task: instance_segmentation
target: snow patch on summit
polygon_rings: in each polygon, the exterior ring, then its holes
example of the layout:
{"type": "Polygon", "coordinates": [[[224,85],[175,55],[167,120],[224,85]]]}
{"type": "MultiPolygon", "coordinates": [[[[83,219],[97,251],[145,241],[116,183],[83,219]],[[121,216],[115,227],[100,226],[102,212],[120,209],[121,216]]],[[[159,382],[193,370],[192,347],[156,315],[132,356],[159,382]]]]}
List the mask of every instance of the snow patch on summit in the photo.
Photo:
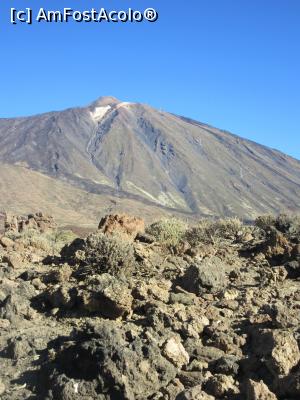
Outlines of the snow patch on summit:
{"type": "Polygon", "coordinates": [[[108,106],[104,106],[96,107],[94,110],[90,112],[91,116],[95,121],[99,122],[111,108],[111,107],[109,104],[108,106]]]}
{"type": "Polygon", "coordinates": [[[134,105],[136,103],[126,102],[123,102],[119,103],[116,107],[116,109],[123,107],[134,105]]]}

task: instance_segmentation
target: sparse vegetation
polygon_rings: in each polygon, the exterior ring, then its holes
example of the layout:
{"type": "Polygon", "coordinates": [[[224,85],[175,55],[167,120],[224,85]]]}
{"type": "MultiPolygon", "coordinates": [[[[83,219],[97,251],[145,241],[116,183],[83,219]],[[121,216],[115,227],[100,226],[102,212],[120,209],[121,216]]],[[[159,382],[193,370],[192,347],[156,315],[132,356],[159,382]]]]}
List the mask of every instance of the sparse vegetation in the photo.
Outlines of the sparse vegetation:
{"type": "Polygon", "coordinates": [[[271,226],[275,226],[276,217],[275,217],[271,215],[264,215],[256,218],[255,223],[256,226],[265,231],[269,230],[271,226]]]}
{"type": "Polygon", "coordinates": [[[86,240],[83,251],[84,257],[84,263],[91,266],[94,266],[98,272],[108,272],[112,274],[117,274],[120,272],[124,272],[135,264],[134,249],[132,243],[122,240],[122,238],[116,235],[106,235],[102,233],[93,233],[86,240]]]}
{"type": "Polygon", "coordinates": [[[142,221],[131,216],[110,215],[96,232],[84,238],[77,238],[52,257],[52,252],[75,236],[70,232],[46,229],[45,225],[34,229],[26,223],[19,232],[0,236],[1,289],[0,294],[0,346],[5,367],[0,375],[0,397],[4,400],[15,400],[31,398],[46,398],[50,400],[74,398],[74,386],[80,398],[100,399],[129,398],[140,400],[161,399],[177,400],[185,398],[233,399],[247,399],[250,386],[265,399],[299,398],[299,368],[300,354],[299,343],[300,241],[291,233],[299,226],[297,217],[282,216],[260,219],[257,223],[267,228],[266,234],[261,228],[241,223],[237,218],[203,219],[195,226],[189,228],[180,220],[166,219],[151,225],[146,231],[154,236],[144,234],[142,221]],[[16,387],[16,373],[26,380],[30,370],[30,385],[16,387]],[[192,386],[195,378],[203,379],[204,384],[192,386]],[[274,396],[269,390],[267,384],[274,388],[274,396]],[[36,357],[42,350],[43,357],[36,357]],[[50,249],[46,258],[45,249],[50,249]]]}
{"type": "Polygon", "coordinates": [[[36,249],[46,252],[50,255],[54,255],[59,253],[63,246],[71,242],[76,236],[72,231],[66,230],[49,230],[43,233],[41,233],[35,229],[30,229],[21,233],[17,233],[12,231],[6,233],[6,236],[13,240],[16,240],[21,243],[28,247],[30,246],[36,249]]]}
{"type": "Polygon", "coordinates": [[[222,239],[231,239],[236,237],[238,233],[243,228],[242,222],[237,218],[227,218],[221,219],[215,221],[207,219],[201,219],[196,226],[192,227],[186,231],[185,238],[191,246],[196,246],[200,244],[213,244],[222,239]]]}
{"type": "Polygon", "coordinates": [[[152,224],[146,229],[146,233],[154,236],[157,241],[161,243],[166,245],[175,246],[181,241],[185,234],[187,230],[188,226],[184,221],[174,218],[164,218],[152,224]]]}
{"type": "Polygon", "coordinates": [[[256,219],[255,224],[257,226],[266,232],[270,231],[270,230],[275,228],[279,231],[283,233],[287,234],[291,236],[300,236],[300,216],[293,214],[281,214],[276,217],[269,215],[261,216],[256,219]]]}

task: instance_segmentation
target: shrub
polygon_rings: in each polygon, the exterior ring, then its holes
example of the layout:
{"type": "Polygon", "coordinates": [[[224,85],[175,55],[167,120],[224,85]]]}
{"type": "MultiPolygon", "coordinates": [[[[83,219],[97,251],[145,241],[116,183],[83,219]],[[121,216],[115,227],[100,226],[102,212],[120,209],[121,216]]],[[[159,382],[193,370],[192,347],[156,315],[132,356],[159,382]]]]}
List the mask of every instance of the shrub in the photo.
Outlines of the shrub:
{"type": "Polygon", "coordinates": [[[51,230],[41,233],[34,229],[30,229],[20,233],[8,232],[6,236],[14,240],[16,240],[28,247],[30,246],[36,249],[41,250],[51,255],[57,254],[61,249],[64,245],[70,242],[74,239],[75,235],[70,231],[65,231],[51,230]]]}
{"type": "Polygon", "coordinates": [[[67,244],[68,244],[74,240],[76,236],[72,231],[68,230],[54,230],[52,231],[46,232],[45,234],[49,241],[51,248],[52,251],[52,255],[59,253],[62,248],[67,244]]]}
{"type": "Polygon", "coordinates": [[[155,239],[159,242],[167,245],[176,246],[184,236],[186,232],[187,228],[187,224],[183,221],[175,218],[165,218],[152,224],[146,228],[146,233],[151,235],[155,237],[155,239]]]}
{"type": "Polygon", "coordinates": [[[256,226],[265,231],[272,229],[270,228],[275,226],[276,219],[274,216],[270,215],[264,215],[256,218],[255,222],[255,226],[256,226]]]}
{"type": "Polygon", "coordinates": [[[5,234],[5,236],[14,241],[20,238],[21,238],[21,234],[18,232],[16,232],[12,230],[8,231],[6,231],[5,234]]]}
{"type": "Polygon", "coordinates": [[[234,218],[226,218],[218,220],[213,224],[214,235],[218,237],[227,238],[235,238],[237,235],[241,230],[243,226],[243,225],[240,219],[236,217],[232,217],[234,218]]]}
{"type": "Polygon", "coordinates": [[[269,215],[261,216],[256,219],[255,224],[257,226],[266,232],[267,232],[275,228],[279,231],[289,236],[300,236],[300,216],[291,214],[281,214],[276,217],[269,215]]]}
{"type": "Polygon", "coordinates": [[[241,221],[237,218],[227,218],[221,219],[215,221],[207,219],[201,219],[196,226],[190,228],[185,234],[185,238],[191,246],[196,246],[200,244],[214,244],[219,241],[223,239],[234,239],[241,230],[243,226],[241,221]]]}
{"type": "Polygon", "coordinates": [[[113,275],[125,273],[133,268],[135,264],[134,249],[133,244],[123,240],[119,236],[107,235],[100,233],[93,233],[86,240],[83,249],[81,253],[83,262],[86,265],[92,266],[94,270],[99,273],[107,272],[113,275]]]}
{"type": "Polygon", "coordinates": [[[275,226],[280,232],[285,233],[289,235],[299,235],[300,233],[300,216],[295,214],[296,215],[288,214],[280,214],[276,219],[275,226]]]}
{"type": "Polygon", "coordinates": [[[185,238],[191,246],[195,247],[201,243],[206,244],[212,243],[213,241],[211,229],[213,223],[211,220],[207,219],[201,219],[196,226],[194,226],[188,229],[185,234],[185,238]]]}

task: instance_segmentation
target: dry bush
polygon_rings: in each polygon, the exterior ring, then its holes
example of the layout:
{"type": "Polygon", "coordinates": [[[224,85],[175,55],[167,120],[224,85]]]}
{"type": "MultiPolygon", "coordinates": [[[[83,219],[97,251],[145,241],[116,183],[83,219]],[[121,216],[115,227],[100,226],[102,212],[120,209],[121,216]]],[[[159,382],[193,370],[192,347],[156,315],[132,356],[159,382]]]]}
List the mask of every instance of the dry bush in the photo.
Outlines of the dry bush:
{"type": "Polygon", "coordinates": [[[41,233],[34,229],[30,229],[21,233],[7,232],[6,236],[12,239],[22,243],[26,247],[32,247],[39,250],[45,252],[50,255],[58,254],[62,247],[66,244],[71,242],[75,237],[72,231],[67,231],[51,230],[41,233]]]}
{"type": "Polygon", "coordinates": [[[295,214],[281,214],[276,217],[269,215],[261,216],[256,219],[255,224],[257,226],[266,232],[267,232],[275,228],[279,231],[289,236],[300,236],[300,216],[295,214]]]}
{"type": "Polygon", "coordinates": [[[186,232],[188,227],[186,223],[180,219],[172,218],[164,218],[152,224],[146,228],[146,233],[154,236],[157,241],[163,244],[170,246],[176,246],[183,238],[186,232]]]}
{"type": "Polygon", "coordinates": [[[275,226],[276,219],[277,218],[271,215],[263,215],[258,217],[257,217],[255,221],[255,226],[256,226],[265,231],[271,230],[270,229],[270,228],[275,226]]]}
{"type": "Polygon", "coordinates": [[[196,246],[200,244],[214,244],[221,241],[223,239],[235,239],[238,233],[242,230],[243,226],[242,222],[237,218],[225,218],[214,221],[207,219],[201,219],[196,226],[194,226],[187,230],[185,236],[185,240],[187,240],[191,246],[196,246]]]}
{"type": "Polygon", "coordinates": [[[119,274],[131,269],[135,265],[134,248],[132,243],[122,240],[122,238],[116,235],[106,235],[102,233],[93,233],[86,240],[82,251],[81,252],[81,259],[85,265],[93,266],[95,271],[99,273],[107,272],[113,274],[119,274]]]}
{"type": "Polygon", "coordinates": [[[208,219],[201,219],[197,224],[197,225],[192,227],[187,230],[184,237],[190,245],[194,247],[200,244],[200,243],[209,244],[213,242],[213,239],[211,233],[212,221],[208,219]]]}
{"type": "Polygon", "coordinates": [[[280,214],[277,218],[275,223],[275,227],[280,231],[284,233],[294,236],[292,235],[297,235],[297,237],[300,233],[300,216],[296,214],[280,214]]]}
{"type": "Polygon", "coordinates": [[[215,236],[223,238],[229,238],[236,237],[238,233],[242,230],[243,226],[243,225],[242,221],[238,218],[236,217],[232,217],[234,218],[228,218],[220,219],[215,222],[213,226],[214,234],[215,236]]]}

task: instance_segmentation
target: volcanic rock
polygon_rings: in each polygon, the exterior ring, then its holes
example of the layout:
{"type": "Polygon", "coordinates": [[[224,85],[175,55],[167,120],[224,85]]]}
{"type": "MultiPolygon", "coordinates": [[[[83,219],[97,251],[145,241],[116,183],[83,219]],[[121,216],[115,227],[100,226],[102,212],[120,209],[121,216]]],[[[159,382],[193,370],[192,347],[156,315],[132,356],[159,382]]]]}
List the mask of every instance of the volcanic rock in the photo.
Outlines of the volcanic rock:
{"type": "Polygon", "coordinates": [[[277,398],[275,394],[271,392],[267,386],[263,381],[258,382],[252,381],[254,380],[249,380],[247,387],[247,392],[246,397],[247,395],[247,400],[277,400],[277,398]]]}
{"type": "Polygon", "coordinates": [[[220,259],[216,257],[212,257],[202,261],[200,264],[194,264],[189,267],[186,272],[182,279],[182,285],[187,291],[192,292],[198,295],[206,293],[214,293],[224,288],[227,284],[224,265],[220,259]]]}
{"type": "Polygon", "coordinates": [[[144,233],[145,227],[145,221],[141,218],[134,217],[124,214],[120,215],[116,214],[114,215],[108,215],[102,218],[99,224],[98,228],[106,234],[113,234],[118,235],[126,239],[134,240],[137,235],[144,233]]]}

